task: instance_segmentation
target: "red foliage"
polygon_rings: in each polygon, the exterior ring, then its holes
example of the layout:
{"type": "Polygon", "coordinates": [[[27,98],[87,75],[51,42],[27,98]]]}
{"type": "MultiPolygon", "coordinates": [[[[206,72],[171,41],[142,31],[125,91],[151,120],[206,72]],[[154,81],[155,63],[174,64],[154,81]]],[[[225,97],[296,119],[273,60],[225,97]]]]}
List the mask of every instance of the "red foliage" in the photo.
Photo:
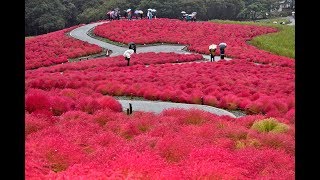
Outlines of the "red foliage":
{"type": "MultiPolygon", "coordinates": [[[[138,96],[148,99],[201,104],[201,97],[203,97],[203,103],[209,105],[220,107],[232,110],[237,109],[241,109],[253,114],[262,113],[270,116],[283,117],[294,105],[294,69],[290,68],[266,65],[262,66],[258,66],[254,64],[243,60],[225,61],[220,61],[216,63],[181,64],[177,65],[168,64],[158,65],[151,65],[148,67],[141,65],[135,65],[128,67],[119,68],[109,67],[107,59],[95,60],[70,64],[58,65],[54,67],[43,68],[31,71],[27,71],[26,75],[27,79],[26,86],[29,88],[39,88],[49,90],[55,88],[64,88],[69,86],[73,83],[72,88],[87,88],[88,94],[92,93],[92,89],[101,94],[115,95],[138,96]],[[63,68],[65,74],[55,73],[63,68]]],[[[136,58],[150,55],[149,54],[137,54],[136,58]]],[[[158,53],[159,59],[164,54],[158,53]]]]}
{"type": "Polygon", "coordinates": [[[97,100],[99,104],[100,104],[102,108],[107,108],[112,110],[116,112],[122,112],[122,105],[116,100],[112,97],[110,96],[106,96],[102,97],[97,100]]]}
{"type": "MultiPolygon", "coordinates": [[[[194,35],[201,39],[203,31],[212,28],[215,33],[217,28],[223,29],[228,27],[234,30],[213,35],[218,42],[225,38],[228,42],[230,53],[240,58],[232,61],[221,61],[212,63],[172,64],[176,62],[200,60],[202,55],[179,55],[172,53],[151,53],[133,54],[132,65],[127,67],[122,56],[58,65],[26,71],[26,150],[25,154],[26,164],[26,179],[175,179],[294,179],[295,130],[294,125],[295,118],[294,79],[294,67],[283,58],[274,55],[270,56],[257,49],[245,55],[238,48],[253,49],[249,46],[240,44],[252,37],[273,30],[249,26],[242,29],[234,25],[220,25],[200,22],[184,24],[189,28],[201,28],[196,32],[185,37],[186,44],[200,52],[207,49],[207,38],[197,45],[194,35]],[[122,112],[120,103],[106,94],[117,95],[139,96],[154,100],[159,99],[200,104],[203,96],[203,104],[230,109],[240,109],[249,111],[256,114],[238,118],[220,116],[197,110],[170,109],[158,114],[143,112],[135,112],[129,116],[122,112]],[[276,116],[278,121],[289,125],[289,131],[282,133],[259,133],[250,129],[254,121],[276,116]],[[282,66],[264,65],[257,65],[242,58],[252,61],[266,62],[282,66]]],[[[156,22],[170,23],[172,29],[180,29],[181,22],[171,20],[160,20],[156,22]]],[[[182,35],[177,32],[176,39],[167,31],[169,39],[184,43],[181,39],[182,35]]],[[[141,36],[143,41],[155,41],[157,35],[150,33],[153,37],[141,36]]],[[[140,21],[152,25],[154,21],[140,21]]],[[[139,22],[125,22],[130,26],[139,22]]],[[[138,39],[136,35],[144,31],[132,33],[138,39]]],[[[117,21],[121,26],[122,22],[117,21]]]]}
{"type": "Polygon", "coordinates": [[[50,107],[51,106],[49,98],[46,93],[46,92],[39,90],[35,89],[31,89],[33,90],[29,90],[28,93],[26,93],[25,103],[26,109],[29,113],[35,112],[37,110],[48,110],[50,107]]]}
{"type": "Polygon", "coordinates": [[[75,26],[69,28],[38,36],[32,38],[26,39],[25,46],[25,55],[26,53],[25,59],[26,69],[33,69],[45,66],[49,66],[51,65],[64,63],[68,62],[68,58],[73,58],[82,56],[101,52],[103,50],[99,46],[90,44],[86,42],[80,41],[66,35],[66,33],[80,26],[75,26]]]}
{"type": "MultiPolygon", "coordinates": [[[[228,24],[222,24],[210,22],[206,22],[190,23],[178,20],[161,18],[153,21],[144,20],[138,21],[114,21],[97,26],[94,30],[94,33],[99,36],[109,39],[113,41],[125,43],[134,42],[138,44],[142,44],[157,43],[161,42],[165,43],[182,44],[187,45],[189,50],[195,52],[205,54],[209,54],[208,47],[211,43],[218,44],[222,42],[222,41],[227,43],[226,55],[235,58],[245,59],[251,61],[267,64],[271,64],[294,67],[294,61],[289,58],[277,56],[249,45],[245,42],[256,36],[277,31],[275,28],[250,25],[228,24]],[[114,29],[111,32],[110,29],[114,29]]],[[[216,54],[220,55],[220,50],[217,48],[216,54]]]]}

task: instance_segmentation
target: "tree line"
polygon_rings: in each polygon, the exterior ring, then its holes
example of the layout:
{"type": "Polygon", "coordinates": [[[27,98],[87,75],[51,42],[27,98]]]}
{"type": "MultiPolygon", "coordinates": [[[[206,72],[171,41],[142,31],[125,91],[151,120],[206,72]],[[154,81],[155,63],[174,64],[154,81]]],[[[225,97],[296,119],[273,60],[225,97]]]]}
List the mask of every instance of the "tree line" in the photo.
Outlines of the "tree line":
{"type": "Polygon", "coordinates": [[[150,8],[157,10],[157,17],[174,18],[181,18],[181,11],[185,11],[188,13],[197,12],[197,20],[203,20],[218,19],[227,20],[254,20],[260,18],[266,18],[267,14],[272,15],[271,11],[278,9],[281,2],[289,3],[290,5],[289,9],[294,9],[295,0],[211,0],[138,0],[25,0],[25,35],[27,36],[38,35],[54,31],[72,26],[83,23],[87,23],[104,19],[106,19],[106,12],[115,8],[120,8],[121,11],[131,8],[132,10],[139,9],[143,10],[146,14],[146,10],[150,8]]]}

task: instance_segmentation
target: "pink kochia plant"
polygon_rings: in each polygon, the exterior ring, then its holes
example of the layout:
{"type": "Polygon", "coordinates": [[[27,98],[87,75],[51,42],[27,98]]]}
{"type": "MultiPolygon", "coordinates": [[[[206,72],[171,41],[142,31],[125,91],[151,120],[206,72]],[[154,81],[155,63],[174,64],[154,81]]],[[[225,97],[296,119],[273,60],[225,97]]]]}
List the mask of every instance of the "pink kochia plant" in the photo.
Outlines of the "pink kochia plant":
{"type": "Polygon", "coordinates": [[[26,134],[26,175],[27,179],[38,178],[52,179],[85,177],[89,179],[94,178],[112,178],[116,177],[129,178],[157,178],[162,177],[167,178],[174,177],[178,179],[199,178],[213,178],[232,179],[236,178],[247,179],[260,179],[277,178],[294,179],[294,126],[290,126],[289,130],[278,134],[270,132],[259,132],[250,128],[253,122],[266,118],[263,116],[249,116],[238,119],[225,116],[218,116],[210,113],[197,110],[167,110],[160,114],[137,112],[130,116],[107,109],[101,109],[91,114],[79,111],[70,111],[62,114],[56,122],[51,124],[46,129],[42,126],[31,133],[26,134]]]}
{"type": "MultiPolygon", "coordinates": [[[[291,59],[286,57],[281,57],[256,48],[247,44],[246,42],[256,36],[277,31],[275,28],[250,25],[228,24],[222,24],[210,22],[190,23],[174,19],[160,18],[154,21],[143,20],[139,21],[132,21],[128,22],[122,21],[114,21],[97,26],[94,30],[94,33],[99,36],[109,39],[113,41],[125,43],[134,42],[138,44],[142,44],[157,43],[161,42],[166,43],[183,44],[187,45],[189,50],[195,52],[205,54],[209,54],[208,47],[211,43],[218,44],[222,42],[222,41],[228,43],[227,56],[231,56],[234,58],[244,59],[265,64],[272,64],[293,67],[295,62],[291,59]],[[110,29],[114,29],[111,32],[110,29]]],[[[220,55],[220,51],[218,48],[216,54],[220,55]]]]}
{"type": "Polygon", "coordinates": [[[68,58],[73,58],[83,56],[85,55],[99,53],[103,49],[96,45],[94,45],[78,40],[72,38],[67,36],[66,33],[80,26],[75,26],[69,28],[57,31],[27,39],[25,45],[26,46],[25,51],[26,55],[25,59],[26,69],[33,69],[45,66],[49,66],[51,65],[64,63],[68,62],[68,58]]]}
{"type": "Polygon", "coordinates": [[[105,96],[98,99],[98,103],[103,107],[101,108],[107,108],[112,110],[116,112],[121,112],[122,110],[122,105],[112,97],[110,96],[105,96]]]}
{"type": "MultiPolygon", "coordinates": [[[[152,64],[148,67],[139,64],[128,67],[115,66],[111,65],[113,60],[117,61],[117,57],[76,63],[59,65],[30,71],[26,73],[27,78],[26,85],[29,88],[37,88],[49,90],[55,88],[63,89],[66,88],[84,88],[92,90],[103,95],[128,96],[137,96],[152,100],[157,100],[199,104],[203,104],[233,110],[241,109],[249,114],[264,114],[270,117],[284,117],[290,110],[294,108],[294,74],[294,69],[285,67],[266,65],[256,65],[250,62],[244,60],[222,61],[215,63],[177,64],[166,63],[159,65],[152,64]],[[64,71],[63,76],[58,72],[62,70],[64,71]],[[71,76],[73,80],[70,81],[71,76]]],[[[136,61],[147,59],[145,56],[151,55],[147,53],[145,54],[136,54],[136,61]]],[[[165,53],[160,53],[156,56],[162,57],[165,53]]]]}

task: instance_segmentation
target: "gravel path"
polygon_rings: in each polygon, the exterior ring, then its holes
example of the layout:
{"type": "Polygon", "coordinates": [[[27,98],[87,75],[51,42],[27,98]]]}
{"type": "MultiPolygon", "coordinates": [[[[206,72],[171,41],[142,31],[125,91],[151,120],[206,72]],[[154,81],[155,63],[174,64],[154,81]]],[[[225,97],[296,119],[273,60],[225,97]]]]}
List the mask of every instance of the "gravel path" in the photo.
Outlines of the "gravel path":
{"type": "MultiPolygon", "coordinates": [[[[107,49],[112,50],[112,54],[109,56],[115,56],[122,55],[127,48],[121,47],[101,41],[97,39],[93,38],[88,35],[89,30],[95,27],[96,26],[106,23],[108,23],[108,21],[104,21],[106,22],[101,22],[89,24],[79,27],[75,29],[70,32],[70,36],[80,40],[85,41],[89,43],[94,44],[107,49]]],[[[136,51],[138,52],[136,53],[155,52],[173,52],[181,54],[190,54],[192,53],[184,50],[182,50],[186,47],[183,45],[154,45],[156,46],[137,47],[136,51]]],[[[205,59],[209,60],[211,56],[207,55],[202,55],[205,59]]],[[[220,60],[220,56],[215,56],[215,60],[218,61],[220,60]]],[[[232,60],[229,58],[225,57],[225,60],[232,60]]]]}
{"type": "Polygon", "coordinates": [[[132,111],[143,111],[159,113],[166,109],[176,108],[181,109],[198,109],[216,114],[220,116],[225,115],[236,118],[236,116],[230,112],[229,112],[225,110],[205,105],[192,104],[176,103],[169,102],[151,101],[131,100],[118,100],[121,104],[123,108],[124,111],[129,108],[129,103],[131,103],[132,107],[132,111]]]}

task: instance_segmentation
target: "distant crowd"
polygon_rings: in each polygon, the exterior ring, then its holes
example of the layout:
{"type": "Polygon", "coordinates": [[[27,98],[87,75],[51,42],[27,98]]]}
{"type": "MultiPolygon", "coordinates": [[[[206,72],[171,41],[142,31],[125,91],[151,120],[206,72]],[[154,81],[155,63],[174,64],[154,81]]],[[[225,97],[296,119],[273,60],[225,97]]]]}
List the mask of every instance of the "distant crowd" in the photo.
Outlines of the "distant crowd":
{"type": "MultiPolygon", "coordinates": [[[[111,21],[112,20],[116,20],[125,19],[129,20],[136,19],[141,19],[146,18],[151,20],[152,19],[156,19],[157,14],[157,10],[149,8],[145,14],[144,11],[143,11],[139,9],[133,10],[131,9],[127,9],[122,11],[118,8],[114,8],[116,9],[111,10],[106,13],[106,18],[111,21]]],[[[196,21],[196,18],[197,12],[193,12],[189,14],[187,14],[184,10],[183,12],[182,10],[181,15],[182,13],[181,20],[186,21],[196,21]]]]}
{"type": "Polygon", "coordinates": [[[133,11],[132,9],[127,9],[122,11],[121,12],[119,8],[116,8],[112,10],[107,12],[106,15],[107,19],[110,20],[116,20],[125,19],[129,20],[136,19],[142,19],[146,17],[146,18],[151,19],[156,18],[157,10],[153,9],[148,9],[146,14],[141,10],[138,9],[133,11]]]}

